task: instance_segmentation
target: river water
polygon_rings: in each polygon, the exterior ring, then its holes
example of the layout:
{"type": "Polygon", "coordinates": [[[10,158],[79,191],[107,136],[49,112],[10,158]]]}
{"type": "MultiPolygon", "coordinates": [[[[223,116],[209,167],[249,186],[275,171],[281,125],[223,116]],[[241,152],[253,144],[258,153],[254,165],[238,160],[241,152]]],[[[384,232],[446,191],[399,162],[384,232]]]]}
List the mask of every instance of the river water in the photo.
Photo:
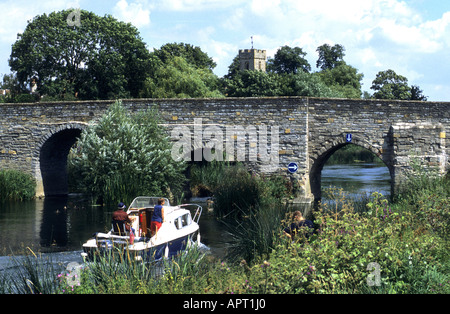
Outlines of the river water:
{"type": "MultiPolygon", "coordinates": [[[[58,259],[76,261],[80,260],[81,245],[96,232],[109,230],[111,217],[114,208],[106,208],[92,205],[80,195],[69,195],[68,197],[46,198],[42,200],[34,200],[29,202],[0,204],[0,269],[7,255],[20,254],[27,246],[36,252],[57,252],[58,259]]],[[[332,186],[341,187],[351,195],[376,191],[388,196],[390,189],[390,176],[387,168],[376,164],[360,164],[325,166],[322,172],[322,187],[332,186]]],[[[227,244],[227,232],[221,224],[205,206],[200,220],[201,242],[207,246],[213,254],[223,256],[224,250],[227,244]]]]}

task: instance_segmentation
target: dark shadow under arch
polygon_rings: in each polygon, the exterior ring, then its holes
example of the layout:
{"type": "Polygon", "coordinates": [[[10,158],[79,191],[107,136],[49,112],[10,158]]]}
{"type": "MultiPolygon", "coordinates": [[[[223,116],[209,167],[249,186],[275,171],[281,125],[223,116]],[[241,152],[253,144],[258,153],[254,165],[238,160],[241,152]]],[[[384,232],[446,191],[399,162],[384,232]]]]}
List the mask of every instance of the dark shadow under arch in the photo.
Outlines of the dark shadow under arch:
{"type": "Polygon", "coordinates": [[[81,134],[81,129],[74,128],[72,129],[66,129],[55,133],[47,139],[40,149],[39,162],[45,196],[51,196],[68,195],[67,157],[72,146],[74,145],[81,134]]]}

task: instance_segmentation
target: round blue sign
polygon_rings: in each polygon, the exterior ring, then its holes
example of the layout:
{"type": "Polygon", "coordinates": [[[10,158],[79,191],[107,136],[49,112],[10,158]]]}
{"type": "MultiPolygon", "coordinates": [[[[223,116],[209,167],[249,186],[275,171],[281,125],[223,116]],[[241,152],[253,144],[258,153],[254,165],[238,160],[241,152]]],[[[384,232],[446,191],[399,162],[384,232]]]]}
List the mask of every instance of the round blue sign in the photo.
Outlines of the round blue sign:
{"type": "Polygon", "coordinates": [[[295,173],[298,169],[298,165],[295,163],[293,162],[289,164],[288,167],[288,171],[291,173],[295,173]]]}

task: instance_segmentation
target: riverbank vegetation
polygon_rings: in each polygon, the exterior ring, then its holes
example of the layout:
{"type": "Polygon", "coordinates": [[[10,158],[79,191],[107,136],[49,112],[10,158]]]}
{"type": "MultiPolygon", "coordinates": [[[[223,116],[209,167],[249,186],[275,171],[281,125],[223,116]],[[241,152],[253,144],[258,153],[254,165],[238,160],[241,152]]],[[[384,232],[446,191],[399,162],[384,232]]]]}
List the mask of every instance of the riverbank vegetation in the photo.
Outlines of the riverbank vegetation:
{"type": "MultiPolygon", "coordinates": [[[[261,203],[245,216],[235,220],[235,236],[242,239],[235,243],[236,249],[232,258],[219,260],[195,247],[171,261],[165,261],[159,266],[160,273],[154,275],[155,268],[147,264],[126,259],[119,263],[112,263],[107,259],[101,259],[76,272],[56,274],[51,287],[42,285],[41,276],[28,277],[20,281],[26,283],[23,293],[208,293],[216,294],[223,293],[273,293],[277,294],[296,293],[446,293],[450,292],[449,228],[450,210],[450,178],[446,178],[410,179],[406,189],[393,201],[389,201],[378,193],[374,193],[365,203],[366,211],[355,210],[355,204],[340,191],[333,190],[339,203],[333,206],[321,205],[314,213],[315,233],[309,238],[292,242],[282,235],[282,229],[289,221],[289,213],[274,216],[274,206],[261,203]]],[[[8,278],[0,274],[0,290],[8,293],[8,278]]]]}
{"type": "Polygon", "coordinates": [[[0,172],[0,202],[7,201],[20,201],[33,199],[35,196],[36,183],[32,175],[25,173],[21,171],[9,169],[3,170],[3,168],[0,172]]]}

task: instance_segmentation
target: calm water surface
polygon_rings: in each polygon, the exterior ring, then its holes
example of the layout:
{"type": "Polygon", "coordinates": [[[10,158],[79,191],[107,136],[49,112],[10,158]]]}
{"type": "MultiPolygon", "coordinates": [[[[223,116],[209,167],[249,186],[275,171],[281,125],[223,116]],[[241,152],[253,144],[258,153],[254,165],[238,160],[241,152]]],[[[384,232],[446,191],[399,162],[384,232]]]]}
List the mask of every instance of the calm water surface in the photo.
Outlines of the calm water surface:
{"type": "Polygon", "coordinates": [[[388,168],[375,163],[354,163],[356,164],[336,165],[325,165],[322,171],[321,186],[322,184],[322,191],[327,187],[336,187],[341,188],[352,197],[357,197],[361,194],[370,194],[376,191],[388,197],[391,193],[390,180],[391,180],[388,168]]]}
{"type": "MultiPolygon", "coordinates": [[[[81,245],[97,231],[107,231],[110,227],[111,214],[116,209],[90,205],[88,201],[79,195],[72,195],[67,197],[49,198],[20,203],[12,203],[0,204],[0,256],[22,253],[25,247],[29,247],[36,251],[45,252],[60,252],[61,256],[70,256],[66,258],[78,258],[81,251],[81,245]]],[[[387,168],[372,164],[355,164],[351,165],[339,165],[325,166],[322,172],[322,187],[333,186],[341,187],[353,195],[378,191],[386,195],[390,193],[390,177],[387,168]]],[[[225,229],[204,206],[203,214],[200,220],[201,242],[210,248],[212,253],[222,257],[229,238],[225,229]]]]}

